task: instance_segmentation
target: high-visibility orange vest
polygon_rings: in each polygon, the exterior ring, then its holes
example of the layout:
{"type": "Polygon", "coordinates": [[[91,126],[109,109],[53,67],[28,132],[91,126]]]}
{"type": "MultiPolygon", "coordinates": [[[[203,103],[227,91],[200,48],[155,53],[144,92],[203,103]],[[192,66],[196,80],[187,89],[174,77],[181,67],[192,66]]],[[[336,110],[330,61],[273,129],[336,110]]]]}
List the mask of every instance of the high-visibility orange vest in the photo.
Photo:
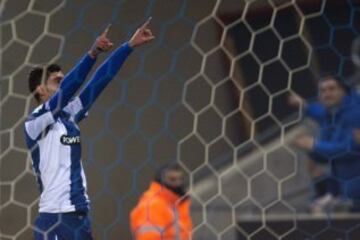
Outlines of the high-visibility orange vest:
{"type": "Polygon", "coordinates": [[[188,198],[182,199],[176,194],[160,184],[156,182],[152,182],[149,189],[143,194],[135,208],[131,212],[130,217],[131,229],[135,240],[186,240],[190,239],[192,227],[192,223],[190,213],[190,199],[188,198]]]}

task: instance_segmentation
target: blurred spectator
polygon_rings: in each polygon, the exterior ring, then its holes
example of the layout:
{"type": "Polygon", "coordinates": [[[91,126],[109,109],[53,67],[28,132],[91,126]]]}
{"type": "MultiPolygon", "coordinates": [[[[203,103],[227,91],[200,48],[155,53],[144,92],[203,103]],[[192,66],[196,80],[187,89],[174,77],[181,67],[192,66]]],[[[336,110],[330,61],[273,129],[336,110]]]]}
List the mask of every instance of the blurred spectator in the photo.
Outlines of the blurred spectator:
{"type": "Polygon", "coordinates": [[[131,229],[135,240],[148,240],[167,239],[171,240],[175,239],[184,240],[190,239],[192,227],[192,223],[190,213],[190,200],[186,194],[184,180],[184,173],[180,166],[176,165],[165,165],[157,171],[154,181],[151,182],[149,188],[141,197],[137,205],[132,211],[130,215],[131,229]]]}
{"type": "MultiPolygon", "coordinates": [[[[337,78],[332,76],[327,76],[320,81],[319,86],[319,102],[311,103],[307,103],[298,96],[290,96],[289,103],[294,106],[299,105],[303,106],[305,115],[313,119],[319,124],[320,130],[320,134],[316,137],[305,135],[298,137],[295,141],[295,145],[301,149],[307,151],[315,162],[320,163],[327,164],[329,168],[329,177],[321,177],[322,181],[325,181],[326,189],[326,193],[312,203],[313,211],[317,212],[322,210],[322,208],[334,202],[334,196],[340,194],[341,197],[352,200],[354,203],[353,211],[358,211],[358,199],[360,199],[360,164],[360,157],[355,139],[355,129],[359,127],[360,119],[360,105],[359,96],[337,78]]],[[[319,182],[315,179],[315,188],[319,182]]]]}
{"type": "MultiPolygon", "coordinates": [[[[329,169],[328,165],[326,161],[322,161],[322,156],[320,156],[313,151],[309,151],[308,154],[310,161],[307,162],[307,167],[311,178],[313,195],[311,204],[310,205],[310,212],[315,213],[320,213],[325,211],[325,208],[337,201],[337,197],[339,193],[339,188],[336,181],[333,181],[329,173],[329,169]]],[[[319,124],[320,124],[320,130],[327,131],[321,126],[321,122],[315,113],[318,111],[313,111],[316,105],[308,105],[306,101],[297,95],[294,94],[289,96],[289,104],[294,107],[303,107],[305,117],[309,117],[314,120],[319,124]]],[[[308,144],[311,146],[304,146],[310,148],[312,147],[314,138],[305,135],[295,140],[295,143],[298,146],[303,146],[308,144]]],[[[325,141],[325,135],[320,131],[319,138],[323,137],[325,141]]],[[[322,106],[321,101],[318,106],[318,107],[322,106]]]]}

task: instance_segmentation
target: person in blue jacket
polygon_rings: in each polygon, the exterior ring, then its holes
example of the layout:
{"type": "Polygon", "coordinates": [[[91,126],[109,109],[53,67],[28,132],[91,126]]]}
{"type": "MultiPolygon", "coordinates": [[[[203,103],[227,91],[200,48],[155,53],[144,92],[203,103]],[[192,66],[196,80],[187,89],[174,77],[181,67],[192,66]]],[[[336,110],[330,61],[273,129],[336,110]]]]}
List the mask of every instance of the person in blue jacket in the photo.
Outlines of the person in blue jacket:
{"type": "Polygon", "coordinates": [[[359,211],[359,207],[358,200],[360,200],[360,163],[359,144],[355,141],[354,132],[360,125],[360,97],[346,85],[334,76],[328,76],[319,81],[319,102],[309,103],[303,103],[306,117],[307,115],[319,123],[320,131],[319,136],[315,137],[306,135],[300,136],[295,140],[295,145],[301,149],[310,152],[316,162],[329,164],[329,173],[333,181],[329,191],[337,192],[338,185],[342,197],[352,200],[354,203],[353,211],[359,211]]]}
{"type": "Polygon", "coordinates": [[[44,69],[40,67],[34,68],[29,74],[29,87],[39,105],[27,118],[25,122],[25,137],[27,145],[31,152],[33,167],[41,193],[39,207],[39,213],[34,226],[36,240],[45,239],[52,240],[59,239],[79,239],[83,240],[92,239],[90,221],[88,216],[89,206],[89,201],[85,176],[81,161],[81,138],[78,123],[86,116],[88,111],[97,98],[118,72],[125,61],[135,47],[142,45],[154,39],[153,35],[148,27],[149,20],[136,31],[130,40],[119,47],[99,66],[85,87],[80,90],[79,94],[75,95],[84,82],[96,60],[98,54],[104,51],[108,51],[113,45],[107,37],[108,28],[97,39],[90,51],[84,55],[76,66],[64,76],[59,65],[53,64],[44,69]]]}

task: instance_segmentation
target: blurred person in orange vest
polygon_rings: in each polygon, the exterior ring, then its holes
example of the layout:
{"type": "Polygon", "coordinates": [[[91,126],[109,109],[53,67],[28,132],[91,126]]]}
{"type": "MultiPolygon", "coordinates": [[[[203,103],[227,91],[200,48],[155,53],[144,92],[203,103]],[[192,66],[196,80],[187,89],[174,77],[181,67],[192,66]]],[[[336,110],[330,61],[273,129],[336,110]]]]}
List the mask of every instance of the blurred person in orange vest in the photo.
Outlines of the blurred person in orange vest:
{"type": "Polygon", "coordinates": [[[154,179],[150,184],[149,188],[141,197],[137,205],[132,211],[130,215],[130,221],[132,233],[135,240],[187,240],[191,238],[192,223],[190,213],[190,200],[186,193],[184,179],[184,172],[180,166],[176,164],[169,164],[162,167],[157,171],[154,179]]]}

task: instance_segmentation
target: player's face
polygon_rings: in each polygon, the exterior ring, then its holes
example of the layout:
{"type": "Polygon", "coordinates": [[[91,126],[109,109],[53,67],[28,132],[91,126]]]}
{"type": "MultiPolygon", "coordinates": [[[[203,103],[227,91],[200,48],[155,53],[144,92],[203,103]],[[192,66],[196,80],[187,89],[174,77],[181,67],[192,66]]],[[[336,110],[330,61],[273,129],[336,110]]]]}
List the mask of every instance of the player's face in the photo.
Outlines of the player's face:
{"type": "Polygon", "coordinates": [[[63,72],[61,71],[57,71],[59,72],[54,72],[50,73],[46,82],[46,87],[49,97],[51,97],[58,89],[62,80],[63,80],[64,76],[63,72]]]}
{"type": "Polygon", "coordinates": [[[343,88],[333,79],[329,79],[320,83],[319,90],[319,95],[320,101],[324,106],[329,108],[338,106],[341,102],[344,96],[345,96],[345,92],[343,88]]]}
{"type": "Polygon", "coordinates": [[[169,170],[165,172],[164,178],[164,182],[169,186],[174,188],[181,187],[184,185],[184,174],[182,171],[178,170],[169,170]]]}

